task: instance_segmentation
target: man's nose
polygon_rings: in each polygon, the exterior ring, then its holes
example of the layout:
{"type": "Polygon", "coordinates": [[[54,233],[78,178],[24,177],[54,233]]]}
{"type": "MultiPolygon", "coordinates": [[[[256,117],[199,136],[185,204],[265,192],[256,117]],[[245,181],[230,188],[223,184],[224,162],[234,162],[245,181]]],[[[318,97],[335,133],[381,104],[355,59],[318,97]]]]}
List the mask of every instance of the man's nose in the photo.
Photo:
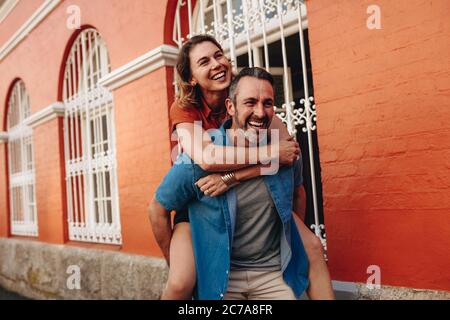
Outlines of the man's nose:
{"type": "Polygon", "coordinates": [[[253,114],[259,118],[264,118],[265,116],[265,109],[262,103],[258,102],[260,103],[257,103],[253,111],[253,114]]]}

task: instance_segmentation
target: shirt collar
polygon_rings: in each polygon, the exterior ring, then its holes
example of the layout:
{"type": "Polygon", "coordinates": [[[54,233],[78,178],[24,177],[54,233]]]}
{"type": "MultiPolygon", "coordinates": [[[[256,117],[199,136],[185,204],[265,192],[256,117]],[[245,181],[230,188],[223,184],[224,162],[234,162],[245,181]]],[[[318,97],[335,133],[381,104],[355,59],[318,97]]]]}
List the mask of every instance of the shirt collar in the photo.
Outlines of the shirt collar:
{"type": "Polygon", "coordinates": [[[228,136],[226,132],[226,130],[231,128],[232,124],[232,119],[229,119],[225,121],[224,122],[220,128],[221,133],[223,138],[222,144],[227,146],[232,144],[232,142],[231,140],[228,136]]]}
{"type": "Polygon", "coordinates": [[[202,107],[201,112],[206,116],[204,117],[209,118],[212,111],[212,110],[207,103],[203,96],[201,98],[202,104],[201,109],[202,107]]]}

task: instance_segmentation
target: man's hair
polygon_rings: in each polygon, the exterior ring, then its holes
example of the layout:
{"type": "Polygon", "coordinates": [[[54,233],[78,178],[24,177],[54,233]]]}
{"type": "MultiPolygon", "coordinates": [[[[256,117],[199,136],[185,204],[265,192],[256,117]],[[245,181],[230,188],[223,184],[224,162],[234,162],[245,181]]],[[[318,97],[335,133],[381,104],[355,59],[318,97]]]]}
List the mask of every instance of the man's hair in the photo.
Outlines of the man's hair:
{"type": "Polygon", "coordinates": [[[233,104],[236,104],[236,96],[238,84],[241,79],[245,77],[250,77],[268,81],[271,85],[274,90],[274,80],[272,75],[263,68],[255,67],[244,67],[239,73],[239,74],[232,79],[229,89],[229,97],[233,104]]]}
{"type": "Polygon", "coordinates": [[[177,97],[178,102],[181,107],[201,107],[201,93],[199,85],[193,86],[189,82],[192,76],[190,62],[190,51],[197,45],[204,42],[212,42],[219,50],[223,52],[223,50],[221,46],[215,38],[207,34],[203,34],[192,37],[184,43],[178,55],[176,66],[177,74],[176,80],[179,88],[179,91],[177,97]]]}

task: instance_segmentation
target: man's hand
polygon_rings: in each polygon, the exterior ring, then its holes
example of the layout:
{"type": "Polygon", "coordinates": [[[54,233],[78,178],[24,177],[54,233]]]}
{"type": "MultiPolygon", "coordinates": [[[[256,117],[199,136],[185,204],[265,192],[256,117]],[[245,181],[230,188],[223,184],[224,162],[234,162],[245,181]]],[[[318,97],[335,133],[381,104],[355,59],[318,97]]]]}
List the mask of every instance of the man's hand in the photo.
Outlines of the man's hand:
{"type": "Polygon", "coordinates": [[[229,186],[226,185],[222,179],[220,174],[210,174],[210,175],[203,177],[196,182],[195,184],[205,195],[213,197],[218,196],[224,193],[229,190],[229,186]]]}

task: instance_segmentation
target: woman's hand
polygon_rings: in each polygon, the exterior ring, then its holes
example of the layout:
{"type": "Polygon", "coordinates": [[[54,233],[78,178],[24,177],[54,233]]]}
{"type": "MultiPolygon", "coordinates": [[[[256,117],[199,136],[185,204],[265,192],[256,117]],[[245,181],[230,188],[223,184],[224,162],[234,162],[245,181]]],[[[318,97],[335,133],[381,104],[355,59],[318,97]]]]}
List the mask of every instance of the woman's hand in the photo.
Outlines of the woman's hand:
{"type": "Polygon", "coordinates": [[[292,137],[285,140],[280,140],[279,143],[279,152],[278,157],[280,165],[286,165],[291,166],[294,162],[294,161],[298,159],[301,153],[299,145],[292,137]]]}
{"type": "Polygon", "coordinates": [[[229,190],[229,185],[228,187],[222,179],[222,178],[220,174],[210,174],[210,175],[203,177],[200,179],[195,183],[205,195],[213,197],[218,196],[229,190]]]}

